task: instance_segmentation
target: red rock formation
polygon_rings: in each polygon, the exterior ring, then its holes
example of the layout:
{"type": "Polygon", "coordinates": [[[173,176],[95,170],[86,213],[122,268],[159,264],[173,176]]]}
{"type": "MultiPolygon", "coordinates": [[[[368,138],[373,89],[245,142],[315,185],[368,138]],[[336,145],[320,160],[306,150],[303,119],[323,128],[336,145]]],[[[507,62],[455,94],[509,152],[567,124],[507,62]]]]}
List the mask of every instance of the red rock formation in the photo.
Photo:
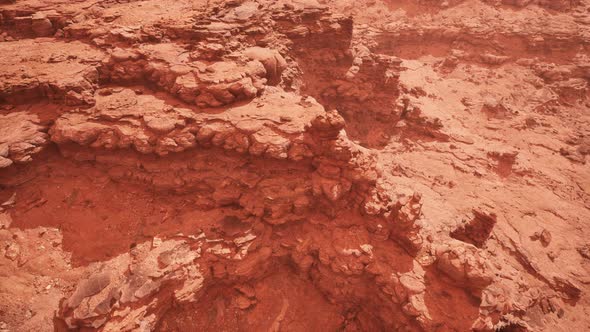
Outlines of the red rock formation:
{"type": "Polygon", "coordinates": [[[588,232],[584,223],[590,217],[588,157],[590,1],[409,0],[185,1],[57,1],[19,0],[0,3],[0,331],[234,331],[337,331],[582,331],[590,329],[588,232]]]}

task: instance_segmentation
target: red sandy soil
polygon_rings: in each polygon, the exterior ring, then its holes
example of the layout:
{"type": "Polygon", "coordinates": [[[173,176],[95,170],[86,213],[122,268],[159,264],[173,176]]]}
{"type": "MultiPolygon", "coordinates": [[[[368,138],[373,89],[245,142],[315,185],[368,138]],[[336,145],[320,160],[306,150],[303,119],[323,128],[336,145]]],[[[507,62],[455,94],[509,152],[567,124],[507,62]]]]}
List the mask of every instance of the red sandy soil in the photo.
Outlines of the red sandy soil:
{"type": "Polygon", "coordinates": [[[590,0],[263,0],[201,1],[135,0],[0,0],[0,332],[34,331],[590,331],[590,168],[590,0]]]}

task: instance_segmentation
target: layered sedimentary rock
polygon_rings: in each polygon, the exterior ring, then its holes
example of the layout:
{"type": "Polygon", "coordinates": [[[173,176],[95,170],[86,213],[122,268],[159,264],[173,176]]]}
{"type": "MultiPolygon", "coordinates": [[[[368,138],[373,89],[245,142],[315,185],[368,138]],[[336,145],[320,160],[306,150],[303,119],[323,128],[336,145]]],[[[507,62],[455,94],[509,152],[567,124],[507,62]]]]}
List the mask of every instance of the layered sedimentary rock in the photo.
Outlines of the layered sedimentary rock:
{"type": "Polygon", "coordinates": [[[4,134],[0,142],[0,168],[10,167],[15,162],[25,163],[32,160],[31,156],[42,150],[47,141],[47,134],[43,132],[43,128],[39,123],[39,118],[35,115],[24,112],[15,112],[0,116],[0,129],[4,134]]]}
{"type": "Polygon", "coordinates": [[[45,40],[45,41],[28,39],[1,43],[0,46],[2,54],[2,82],[0,86],[0,99],[9,103],[24,103],[36,98],[47,98],[59,102],[73,105],[80,104],[91,104],[98,79],[97,65],[103,58],[102,52],[82,43],[75,41],[68,42],[62,41],[45,40]]]}
{"type": "Polygon", "coordinates": [[[590,217],[588,161],[589,2],[585,1],[185,1],[53,1],[20,0],[0,2],[0,267],[0,331],[193,331],[204,330],[335,331],[580,331],[590,329],[588,292],[590,253],[584,221],[590,217]]]}

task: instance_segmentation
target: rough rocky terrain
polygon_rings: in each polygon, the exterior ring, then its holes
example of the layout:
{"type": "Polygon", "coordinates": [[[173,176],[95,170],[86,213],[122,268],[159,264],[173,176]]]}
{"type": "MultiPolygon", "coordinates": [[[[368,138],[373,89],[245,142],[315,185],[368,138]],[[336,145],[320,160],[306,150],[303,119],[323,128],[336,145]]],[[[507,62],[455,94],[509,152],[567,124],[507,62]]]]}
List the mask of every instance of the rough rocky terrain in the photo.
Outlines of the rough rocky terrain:
{"type": "Polygon", "coordinates": [[[590,0],[21,0],[0,0],[0,331],[589,331],[590,321],[590,0]]]}

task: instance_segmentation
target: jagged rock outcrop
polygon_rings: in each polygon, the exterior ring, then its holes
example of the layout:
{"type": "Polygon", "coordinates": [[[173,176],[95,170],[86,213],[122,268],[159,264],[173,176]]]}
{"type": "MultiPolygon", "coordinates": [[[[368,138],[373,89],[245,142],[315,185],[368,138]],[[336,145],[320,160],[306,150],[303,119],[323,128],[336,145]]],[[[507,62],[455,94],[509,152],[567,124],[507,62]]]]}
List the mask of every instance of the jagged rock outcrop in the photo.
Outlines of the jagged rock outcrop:
{"type": "Polygon", "coordinates": [[[43,126],[39,124],[39,119],[36,115],[23,112],[16,112],[5,115],[0,115],[0,131],[4,134],[0,138],[0,168],[8,167],[15,163],[23,163],[31,161],[33,155],[41,151],[47,143],[48,137],[43,126]]]}
{"type": "Polygon", "coordinates": [[[116,258],[97,267],[90,276],[80,280],[72,294],[62,305],[62,316],[69,328],[80,328],[85,327],[111,331],[153,330],[157,323],[157,318],[166,307],[172,305],[172,301],[181,302],[194,300],[194,296],[203,286],[203,277],[199,265],[196,261],[201,255],[200,247],[194,248],[185,240],[173,240],[161,241],[154,240],[152,244],[148,243],[137,246],[129,253],[116,258]],[[157,295],[164,292],[169,293],[169,300],[157,295]],[[146,303],[143,307],[138,303],[146,303]]]}

